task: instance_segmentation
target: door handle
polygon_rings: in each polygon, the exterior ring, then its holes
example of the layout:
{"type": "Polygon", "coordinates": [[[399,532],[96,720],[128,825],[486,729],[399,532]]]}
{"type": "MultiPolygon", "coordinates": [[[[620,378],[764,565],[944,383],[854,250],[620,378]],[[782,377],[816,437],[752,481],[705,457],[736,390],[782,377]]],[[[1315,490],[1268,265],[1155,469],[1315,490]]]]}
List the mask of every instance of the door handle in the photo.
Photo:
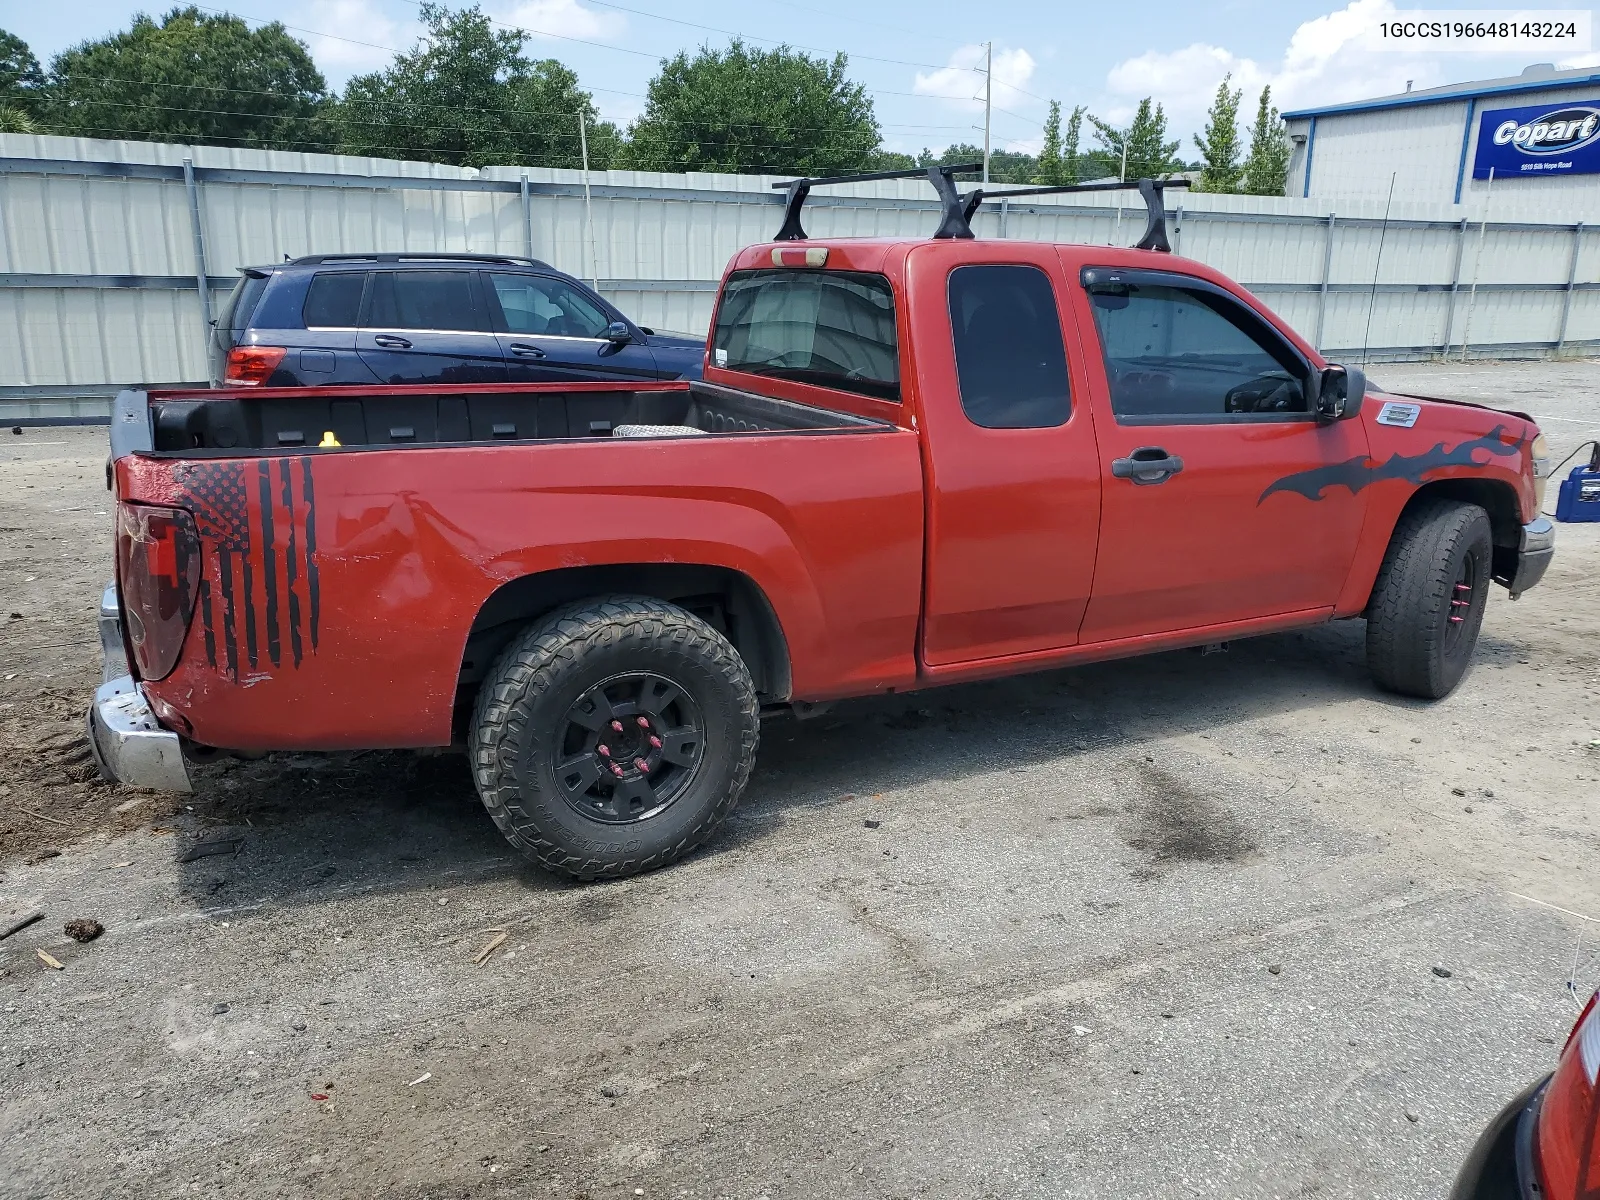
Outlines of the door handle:
{"type": "Polygon", "coordinates": [[[540,359],[547,357],[546,352],[534,345],[523,342],[510,342],[510,349],[513,355],[521,357],[540,359]]]}
{"type": "Polygon", "coordinates": [[[381,334],[374,337],[375,345],[381,348],[398,349],[409,349],[412,345],[412,341],[395,335],[381,334]]]}
{"type": "Polygon", "coordinates": [[[1163,483],[1184,468],[1183,460],[1179,457],[1171,455],[1162,447],[1147,446],[1134,449],[1128,457],[1113,460],[1111,465],[1113,477],[1130,479],[1137,486],[1148,486],[1163,483]]]}

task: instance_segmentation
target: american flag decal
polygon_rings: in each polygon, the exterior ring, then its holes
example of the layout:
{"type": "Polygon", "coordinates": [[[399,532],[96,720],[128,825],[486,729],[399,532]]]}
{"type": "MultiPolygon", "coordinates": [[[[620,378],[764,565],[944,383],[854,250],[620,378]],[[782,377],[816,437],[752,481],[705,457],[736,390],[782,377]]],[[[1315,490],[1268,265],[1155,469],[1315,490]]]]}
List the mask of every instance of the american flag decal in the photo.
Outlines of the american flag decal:
{"type": "Polygon", "coordinates": [[[232,460],[181,463],[173,478],[196,522],[202,545],[203,566],[198,602],[208,663],[237,682],[267,667],[281,668],[286,657],[295,668],[317,648],[320,612],[319,580],[316,559],[315,496],[310,457],[288,457],[244,462],[232,460]]]}

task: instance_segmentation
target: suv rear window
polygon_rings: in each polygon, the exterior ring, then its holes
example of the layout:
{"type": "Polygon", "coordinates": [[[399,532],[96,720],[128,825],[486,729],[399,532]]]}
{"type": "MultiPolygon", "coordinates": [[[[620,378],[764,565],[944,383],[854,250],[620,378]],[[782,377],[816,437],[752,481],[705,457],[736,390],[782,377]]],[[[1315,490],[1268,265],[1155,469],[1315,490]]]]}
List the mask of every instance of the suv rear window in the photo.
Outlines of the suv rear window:
{"type": "Polygon", "coordinates": [[[216,320],[216,328],[225,347],[231,349],[234,344],[234,335],[248,327],[249,320],[267,284],[267,275],[244,274],[235,285],[216,320]]]}
{"type": "Polygon", "coordinates": [[[713,336],[713,362],[717,367],[811,383],[894,401],[900,398],[897,343],[893,293],[886,277],[877,274],[796,269],[741,271],[730,276],[724,289],[713,336]]]}
{"type": "Polygon", "coordinates": [[[362,294],[366,278],[366,272],[322,272],[315,275],[311,282],[303,309],[304,325],[308,328],[352,328],[357,325],[362,294]]]}

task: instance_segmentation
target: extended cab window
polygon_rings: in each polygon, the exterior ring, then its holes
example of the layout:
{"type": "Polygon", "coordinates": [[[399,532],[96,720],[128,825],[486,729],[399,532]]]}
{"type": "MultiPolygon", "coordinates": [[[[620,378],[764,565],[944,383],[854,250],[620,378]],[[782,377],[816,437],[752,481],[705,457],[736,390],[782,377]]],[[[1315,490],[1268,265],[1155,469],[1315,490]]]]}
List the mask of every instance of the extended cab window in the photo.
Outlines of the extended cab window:
{"type": "Polygon", "coordinates": [[[458,270],[375,271],[368,316],[365,323],[367,327],[427,331],[489,331],[489,325],[478,302],[473,272],[458,270]]]}
{"type": "Polygon", "coordinates": [[[1119,419],[1223,420],[1234,417],[1307,413],[1306,368],[1280,338],[1234,300],[1201,287],[1191,288],[1120,277],[1090,285],[1090,293],[1105,360],[1113,409],[1119,419]]]}
{"type": "Polygon", "coordinates": [[[490,277],[506,321],[506,331],[513,334],[583,338],[601,338],[611,320],[610,316],[583,293],[564,281],[549,277],[506,273],[491,273],[490,277]]]}
{"type": "Polygon", "coordinates": [[[1023,265],[976,265],[955,268],[949,278],[949,303],[961,403],[968,420],[985,428],[1041,428],[1063,425],[1071,414],[1065,351],[1054,293],[1047,274],[1036,267],[1023,265]]]}
{"type": "Polygon", "coordinates": [[[889,400],[899,401],[899,369],[893,294],[886,277],[867,273],[794,269],[742,271],[730,276],[724,288],[713,335],[713,362],[716,367],[801,381],[889,400]]]}
{"type": "Polygon", "coordinates": [[[366,272],[318,272],[312,279],[303,308],[304,323],[307,329],[324,328],[352,328],[357,325],[362,295],[366,279],[366,272]]]}

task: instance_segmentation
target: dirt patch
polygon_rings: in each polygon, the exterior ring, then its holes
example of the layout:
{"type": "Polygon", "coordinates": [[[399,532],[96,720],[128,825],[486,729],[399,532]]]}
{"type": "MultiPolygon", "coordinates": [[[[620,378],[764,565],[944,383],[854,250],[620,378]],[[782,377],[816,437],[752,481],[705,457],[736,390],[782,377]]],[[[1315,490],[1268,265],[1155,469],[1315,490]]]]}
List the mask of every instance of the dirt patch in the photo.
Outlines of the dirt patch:
{"type": "Polygon", "coordinates": [[[1126,809],[1131,821],[1122,838],[1128,846],[1150,855],[1150,868],[1181,862],[1239,862],[1257,849],[1242,821],[1175,775],[1150,763],[1138,763],[1136,769],[1140,794],[1126,809]]]}
{"type": "Polygon", "coordinates": [[[31,857],[69,845],[94,832],[126,832],[173,813],[177,798],[113,786],[100,778],[91,754],[84,724],[84,708],[98,678],[86,669],[75,687],[45,688],[23,703],[13,702],[0,711],[0,807],[0,862],[31,857]]]}

